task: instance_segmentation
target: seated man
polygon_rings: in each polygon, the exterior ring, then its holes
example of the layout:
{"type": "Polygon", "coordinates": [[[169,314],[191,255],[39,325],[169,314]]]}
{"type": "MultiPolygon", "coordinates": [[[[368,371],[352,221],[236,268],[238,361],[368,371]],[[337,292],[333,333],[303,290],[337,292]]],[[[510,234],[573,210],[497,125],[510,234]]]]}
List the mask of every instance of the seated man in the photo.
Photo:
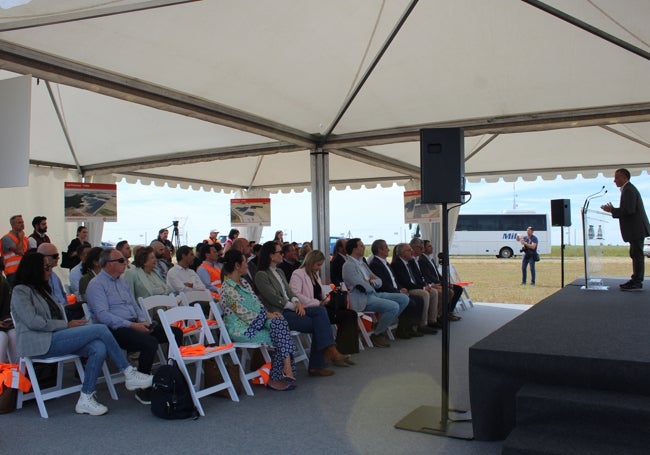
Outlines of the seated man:
{"type": "MultiPolygon", "coordinates": [[[[66,294],[62,282],[53,270],[51,270],[49,284],[51,289],[52,295],[59,304],[60,305],[65,308],[68,304],[66,294]]],[[[52,268],[57,267],[60,255],[56,246],[50,243],[42,243],[37,247],[37,252],[45,256],[47,262],[52,268]]]]}
{"type": "MultiPolygon", "coordinates": [[[[122,276],[126,267],[126,261],[119,251],[112,249],[102,251],[100,258],[101,272],[90,281],[86,292],[87,302],[92,313],[93,320],[108,326],[119,345],[124,349],[131,352],[140,351],[138,371],[146,374],[150,374],[159,343],[167,342],[166,336],[162,327],[156,324],[152,326],[148,322],[142,309],[136,302],[127,283],[122,276]]],[[[151,388],[137,390],[135,396],[137,400],[143,404],[151,404],[151,388]]],[[[183,333],[180,329],[173,326],[172,330],[178,345],[182,344],[183,333]]]]}
{"type": "Polygon", "coordinates": [[[440,328],[441,326],[438,321],[439,314],[438,295],[437,289],[433,288],[425,283],[421,273],[414,265],[412,261],[412,249],[407,243],[399,243],[394,247],[391,267],[397,283],[400,288],[406,288],[410,294],[420,296],[424,301],[425,310],[422,316],[422,325],[427,325],[432,328],[440,328]]]}
{"type": "Polygon", "coordinates": [[[168,271],[166,281],[168,286],[176,293],[198,290],[205,290],[206,288],[197,273],[189,267],[194,262],[194,254],[191,247],[184,245],[178,248],[176,252],[177,264],[168,271]]]}
{"type": "Polygon", "coordinates": [[[204,259],[197,269],[197,273],[203,284],[210,292],[215,301],[219,302],[222,283],[222,279],[221,268],[218,263],[219,257],[221,257],[223,248],[220,243],[214,243],[212,244],[205,244],[202,246],[200,254],[204,259]]]}
{"type": "Polygon", "coordinates": [[[398,337],[407,339],[422,336],[422,334],[436,334],[437,330],[422,324],[422,317],[428,307],[428,300],[426,304],[421,296],[413,295],[409,295],[407,288],[399,288],[392,271],[387,261],[389,249],[386,243],[382,238],[374,241],[371,247],[373,258],[369,264],[369,269],[382,280],[382,285],[377,290],[380,292],[391,292],[396,293],[400,292],[409,296],[409,304],[407,308],[402,314],[399,319],[397,334],[398,337]]]}
{"type": "MultiPolygon", "coordinates": [[[[434,263],[424,253],[424,243],[421,239],[413,238],[410,243],[413,253],[412,253],[414,262],[420,271],[426,283],[439,290],[439,302],[442,306],[442,284],[441,277],[434,263]]],[[[463,291],[462,287],[449,282],[448,293],[449,297],[448,306],[448,317],[450,321],[457,321],[462,318],[454,314],[457,303],[461,296],[463,291]]]]}
{"type": "Polygon", "coordinates": [[[365,311],[380,313],[380,319],[373,333],[370,337],[373,344],[379,347],[390,347],[385,332],[397,319],[407,306],[409,302],[409,297],[401,293],[393,293],[377,292],[376,289],[381,287],[382,281],[370,269],[364,260],[365,246],[359,237],[347,240],[346,249],[348,258],[343,266],[342,273],[343,280],[349,291],[351,309],[358,312],[365,311]]]}
{"type": "Polygon", "coordinates": [[[119,251],[123,256],[126,260],[127,268],[126,266],[126,270],[134,268],[134,264],[133,266],[129,261],[129,260],[132,256],[132,250],[127,240],[122,240],[117,243],[115,249],[119,251]]]}
{"type": "Polygon", "coordinates": [[[347,240],[341,238],[336,241],[331,261],[330,262],[330,280],[335,286],[339,286],[343,282],[342,271],[343,266],[347,258],[345,245],[347,240]]]}
{"type": "Polygon", "coordinates": [[[92,248],[90,244],[84,243],[77,248],[77,256],[80,260],[80,262],[70,270],[69,278],[70,286],[70,292],[76,295],[78,300],[80,300],[81,296],[79,292],[79,284],[82,277],[82,272],[81,270],[84,262],[85,262],[88,253],[92,248]]]}
{"type": "Polygon", "coordinates": [[[293,272],[299,268],[300,264],[298,260],[298,250],[293,244],[287,243],[282,246],[282,255],[283,259],[281,263],[277,265],[277,268],[281,269],[284,273],[289,282],[293,273],[293,272]]]}
{"type": "Polygon", "coordinates": [[[169,251],[162,242],[157,241],[153,241],[150,245],[153,249],[157,261],[155,267],[156,272],[158,273],[163,280],[166,280],[167,274],[170,267],[170,263],[167,258],[169,251]]]}

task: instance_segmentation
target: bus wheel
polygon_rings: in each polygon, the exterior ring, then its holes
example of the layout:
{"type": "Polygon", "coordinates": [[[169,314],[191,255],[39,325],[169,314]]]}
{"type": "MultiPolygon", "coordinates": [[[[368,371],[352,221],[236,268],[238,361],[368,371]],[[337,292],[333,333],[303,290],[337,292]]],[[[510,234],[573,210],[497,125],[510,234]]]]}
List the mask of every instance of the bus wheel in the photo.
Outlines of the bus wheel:
{"type": "Polygon", "coordinates": [[[499,252],[499,253],[498,257],[503,258],[505,259],[510,258],[513,256],[513,251],[511,248],[507,247],[503,247],[499,252]]]}

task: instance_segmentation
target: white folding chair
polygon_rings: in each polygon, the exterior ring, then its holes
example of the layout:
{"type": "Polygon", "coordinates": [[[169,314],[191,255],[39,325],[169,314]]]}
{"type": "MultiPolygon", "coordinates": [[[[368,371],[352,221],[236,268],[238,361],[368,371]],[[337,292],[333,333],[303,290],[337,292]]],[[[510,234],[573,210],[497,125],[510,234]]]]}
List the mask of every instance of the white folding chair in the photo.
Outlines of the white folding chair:
{"type": "Polygon", "coordinates": [[[206,416],[200,403],[200,398],[214,393],[221,390],[227,389],[232,400],[239,401],[235,388],[224,364],[222,357],[236,351],[233,346],[207,352],[201,355],[187,356],[182,356],[171,329],[171,324],[178,321],[192,321],[200,323],[199,343],[210,344],[214,343],[214,338],[199,304],[191,307],[181,306],[174,307],[167,310],[159,309],[158,314],[169,343],[169,356],[176,361],[187,382],[195,406],[201,416],[206,416]],[[203,368],[203,361],[210,359],[215,360],[224,381],[208,388],[201,388],[203,368]],[[195,375],[193,381],[187,368],[189,364],[195,364],[195,375]]]}
{"type": "MultiPolygon", "coordinates": [[[[214,300],[211,293],[207,290],[193,290],[195,291],[180,292],[179,296],[181,300],[181,305],[190,306],[198,302],[206,302],[210,303],[214,300]]],[[[218,331],[218,326],[214,322],[215,318],[211,307],[208,317],[208,323],[212,331],[218,331]]]]}
{"type": "MultiPolygon", "coordinates": [[[[43,358],[24,356],[19,359],[19,371],[23,374],[27,373],[32,385],[32,392],[24,393],[18,389],[16,409],[22,409],[24,401],[35,399],[42,418],[48,418],[48,414],[45,406],[45,401],[67,395],[80,392],[85,375],[84,369],[80,357],[74,354],[43,358]],[[55,385],[45,389],[41,389],[35,370],[34,364],[57,364],[57,377],[55,385]],[[64,387],[63,384],[63,368],[65,364],[73,361],[79,378],[80,383],[64,387]]],[[[107,366],[104,361],[102,369],[111,398],[117,400],[118,396],[116,391],[107,366]]]]}
{"type": "MultiPolygon", "coordinates": [[[[145,298],[139,297],[138,302],[145,315],[146,321],[151,323],[152,319],[150,311],[154,311],[159,308],[169,309],[178,306],[178,299],[172,294],[166,294],[162,295],[153,295],[145,298]]],[[[161,365],[166,364],[167,358],[164,353],[160,344],[158,348],[158,353],[161,365]]],[[[198,331],[194,330],[186,333],[183,335],[188,337],[196,334],[198,331]]]]}
{"type": "Polygon", "coordinates": [[[467,310],[469,306],[469,308],[473,308],[474,306],[472,301],[466,288],[474,283],[472,282],[462,282],[458,273],[454,266],[450,264],[449,268],[450,274],[450,280],[453,284],[457,284],[463,288],[463,292],[459,301],[460,306],[463,310],[467,310]]]}
{"type": "MultiPolygon", "coordinates": [[[[360,349],[363,350],[363,346],[364,342],[368,347],[375,347],[371,340],[370,337],[371,332],[368,331],[362,319],[370,320],[373,324],[377,322],[377,314],[374,312],[357,312],[358,316],[357,320],[359,331],[359,336],[360,340],[359,343],[360,349]]],[[[396,339],[391,331],[397,327],[397,322],[389,327],[386,331],[386,335],[389,340],[393,341],[396,339]]]]}

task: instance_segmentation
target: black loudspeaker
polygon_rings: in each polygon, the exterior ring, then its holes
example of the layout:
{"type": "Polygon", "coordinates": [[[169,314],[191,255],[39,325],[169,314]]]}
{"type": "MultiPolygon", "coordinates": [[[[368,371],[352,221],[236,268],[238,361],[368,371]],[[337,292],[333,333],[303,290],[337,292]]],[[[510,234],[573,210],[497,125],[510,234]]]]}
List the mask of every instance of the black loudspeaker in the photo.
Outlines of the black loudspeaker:
{"type": "Polygon", "coordinates": [[[464,203],[463,197],[464,187],[464,134],[462,128],[433,128],[420,130],[421,164],[421,203],[464,203]]]}
{"type": "Polygon", "coordinates": [[[570,199],[557,199],[555,200],[551,200],[551,212],[552,226],[571,226],[571,218],[570,199]]]}

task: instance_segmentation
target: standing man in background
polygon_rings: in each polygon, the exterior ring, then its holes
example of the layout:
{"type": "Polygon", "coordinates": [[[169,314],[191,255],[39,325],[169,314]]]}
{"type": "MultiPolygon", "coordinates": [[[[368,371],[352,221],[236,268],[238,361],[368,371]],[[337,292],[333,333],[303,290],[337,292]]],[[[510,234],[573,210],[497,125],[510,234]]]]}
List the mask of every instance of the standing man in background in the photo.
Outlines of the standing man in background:
{"type": "Polygon", "coordinates": [[[533,233],[535,228],[529,226],[526,231],[526,236],[520,239],[518,235],[516,240],[520,240],[523,252],[522,261],[522,280],[521,285],[526,285],[527,277],[527,266],[530,265],[531,277],[531,285],[535,285],[536,276],[535,263],[535,258],[538,242],[538,238],[533,233]]]}
{"type": "Polygon", "coordinates": [[[630,243],[629,254],[632,260],[633,272],[630,280],[619,287],[624,291],[634,291],[642,289],[644,276],[644,263],[643,246],[645,237],[650,236],[650,225],[640,193],[630,181],[631,175],[627,169],[622,168],[615,171],[614,182],[621,192],[620,203],[618,209],[610,203],[601,206],[602,210],[611,214],[613,218],[618,218],[622,237],[624,241],[630,243]]]}
{"type": "Polygon", "coordinates": [[[44,216],[35,216],[32,221],[32,225],[35,231],[29,236],[28,241],[29,249],[33,249],[38,248],[39,245],[43,243],[51,243],[49,236],[47,234],[47,218],[44,216]]]}
{"type": "Polygon", "coordinates": [[[11,230],[1,239],[1,246],[5,267],[5,275],[9,283],[13,286],[16,272],[24,254],[29,249],[28,240],[25,236],[24,231],[24,221],[22,215],[13,215],[10,219],[11,230]]]}

